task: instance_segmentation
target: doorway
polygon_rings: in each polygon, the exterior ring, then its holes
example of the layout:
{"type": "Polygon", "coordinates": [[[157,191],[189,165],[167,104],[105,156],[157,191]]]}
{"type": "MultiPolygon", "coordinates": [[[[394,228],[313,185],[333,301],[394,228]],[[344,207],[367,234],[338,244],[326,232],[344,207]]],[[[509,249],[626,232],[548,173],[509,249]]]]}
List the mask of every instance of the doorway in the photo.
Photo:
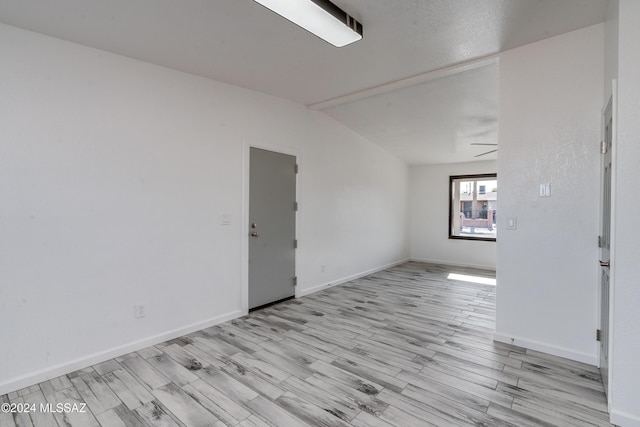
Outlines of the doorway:
{"type": "Polygon", "coordinates": [[[295,293],[296,278],[295,269],[296,228],[296,177],[297,169],[295,156],[252,147],[250,149],[249,183],[248,306],[250,310],[293,297],[295,293]]]}

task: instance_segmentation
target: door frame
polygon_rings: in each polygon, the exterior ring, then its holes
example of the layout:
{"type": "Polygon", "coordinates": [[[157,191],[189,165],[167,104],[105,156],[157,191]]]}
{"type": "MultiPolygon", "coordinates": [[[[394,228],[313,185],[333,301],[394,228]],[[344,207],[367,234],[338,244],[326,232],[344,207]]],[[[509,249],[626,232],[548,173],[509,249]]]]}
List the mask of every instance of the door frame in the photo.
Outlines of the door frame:
{"type": "MultiPolygon", "coordinates": [[[[608,412],[611,413],[612,402],[610,385],[615,374],[612,362],[614,354],[614,345],[613,322],[615,306],[615,279],[616,263],[615,258],[616,212],[617,152],[617,80],[613,78],[611,86],[612,91],[611,96],[606,102],[601,111],[601,133],[603,142],[605,139],[605,113],[610,100],[611,104],[612,122],[612,144],[611,151],[612,167],[611,172],[610,231],[610,247],[609,258],[611,265],[609,272],[609,326],[608,335],[609,345],[607,362],[608,366],[607,385],[609,392],[607,396],[608,412]]],[[[601,324],[601,267],[598,267],[597,272],[597,330],[601,324]]],[[[603,190],[601,185],[600,191],[599,224],[599,235],[602,235],[603,190]]],[[[601,357],[600,342],[596,342],[597,348],[597,357],[598,365],[600,365],[601,357]]],[[[601,154],[600,169],[600,181],[602,184],[603,163],[603,159],[601,154]]],[[[598,260],[601,255],[600,250],[598,252],[598,260]]]]}
{"type": "MultiPolygon", "coordinates": [[[[298,165],[301,165],[301,157],[297,148],[262,139],[250,138],[245,137],[243,140],[243,178],[242,191],[243,195],[242,206],[242,223],[240,228],[242,245],[241,276],[242,285],[241,288],[241,310],[244,315],[248,314],[249,310],[249,223],[250,167],[250,148],[257,148],[287,155],[294,156],[298,165]]],[[[300,212],[297,211],[295,221],[296,239],[299,240],[300,218],[300,212]]],[[[296,277],[299,270],[299,250],[295,250],[295,269],[296,277]]],[[[296,200],[299,200],[300,174],[296,174],[296,200]]],[[[294,298],[299,298],[299,291],[296,285],[294,298]]]]}

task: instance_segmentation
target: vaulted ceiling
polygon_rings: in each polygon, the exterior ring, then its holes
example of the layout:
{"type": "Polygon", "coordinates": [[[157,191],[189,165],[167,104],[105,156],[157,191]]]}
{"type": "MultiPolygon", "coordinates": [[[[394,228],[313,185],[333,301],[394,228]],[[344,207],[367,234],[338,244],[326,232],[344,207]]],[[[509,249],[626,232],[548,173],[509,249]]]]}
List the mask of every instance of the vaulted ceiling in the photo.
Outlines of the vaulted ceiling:
{"type": "Polygon", "coordinates": [[[122,55],[292,100],[322,111],[411,164],[453,162],[495,158],[495,154],[473,157],[489,150],[484,146],[470,143],[497,143],[498,87],[496,56],[499,52],[604,21],[606,0],[332,0],[361,22],[364,28],[364,40],[338,49],[249,0],[0,0],[0,22],[122,55]]]}

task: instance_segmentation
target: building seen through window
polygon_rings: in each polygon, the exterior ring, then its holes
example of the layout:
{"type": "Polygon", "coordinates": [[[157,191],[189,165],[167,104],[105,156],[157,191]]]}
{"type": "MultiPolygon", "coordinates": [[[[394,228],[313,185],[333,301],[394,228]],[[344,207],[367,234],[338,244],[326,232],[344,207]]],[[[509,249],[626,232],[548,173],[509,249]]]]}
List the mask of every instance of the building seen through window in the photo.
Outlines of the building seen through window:
{"type": "Polygon", "coordinates": [[[496,224],[497,212],[497,174],[484,174],[480,175],[450,176],[450,204],[449,237],[455,239],[488,240],[495,240],[497,236],[496,224]]]}

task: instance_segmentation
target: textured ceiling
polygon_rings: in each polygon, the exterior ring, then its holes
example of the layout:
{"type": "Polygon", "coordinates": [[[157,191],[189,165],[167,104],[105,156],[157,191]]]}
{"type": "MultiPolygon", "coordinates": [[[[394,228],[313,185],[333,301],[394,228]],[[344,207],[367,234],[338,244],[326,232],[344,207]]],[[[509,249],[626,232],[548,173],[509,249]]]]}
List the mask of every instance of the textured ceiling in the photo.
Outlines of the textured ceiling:
{"type": "MultiPolygon", "coordinates": [[[[355,120],[358,104],[366,111],[373,107],[363,101],[337,108],[336,98],[472,60],[555,35],[603,22],[606,0],[333,0],[363,24],[365,39],[345,47],[337,49],[250,0],[0,0],[0,22],[175,69],[263,92],[309,105],[330,101],[332,116],[341,117],[349,110],[351,119],[355,120]]],[[[408,119],[405,128],[400,116],[387,118],[388,129],[365,134],[396,154],[393,130],[407,134],[423,132],[423,137],[414,140],[430,141],[432,149],[442,130],[430,134],[430,128],[409,129],[416,120],[408,119]]],[[[432,99],[428,86],[415,91],[400,89],[414,108],[417,104],[430,113],[447,104],[432,99]]],[[[498,117],[495,105],[488,103],[489,107],[485,112],[475,111],[468,116],[498,117]]],[[[390,94],[395,106],[405,102],[400,94],[390,94]]],[[[469,103],[478,105],[478,89],[469,91],[472,97],[469,103]]],[[[465,118],[447,117],[447,123],[465,123],[465,118]]],[[[470,129],[450,129],[454,135],[466,135],[470,129]]],[[[455,94],[456,102],[463,103],[464,91],[455,94]]],[[[441,161],[424,154],[422,162],[441,161]]],[[[449,105],[450,112],[458,115],[459,108],[449,105]]],[[[376,125],[358,127],[369,131],[376,125]]],[[[402,145],[410,144],[408,138],[403,138],[402,145]]],[[[467,80],[479,82],[476,75],[467,80]]],[[[453,142],[461,145],[459,136],[453,142]]],[[[413,152],[405,147],[400,152],[413,152]]],[[[360,112],[358,122],[365,117],[360,112]]],[[[442,82],[445,87],[453,83],[442,82]]]]}
{"type": "Polygon", "coordinates": [[[371,141],[394,153],[409,164],[464,162],[472,159],[483,160],[496,159],[495,153],[475,157],[497,147],[471,144],[497,144],[498,122],[498,66],[495,60],[486,65],[463,72],[455,73],[422,83],[330,107],[322,111],[344,124],[371,141]]]}

